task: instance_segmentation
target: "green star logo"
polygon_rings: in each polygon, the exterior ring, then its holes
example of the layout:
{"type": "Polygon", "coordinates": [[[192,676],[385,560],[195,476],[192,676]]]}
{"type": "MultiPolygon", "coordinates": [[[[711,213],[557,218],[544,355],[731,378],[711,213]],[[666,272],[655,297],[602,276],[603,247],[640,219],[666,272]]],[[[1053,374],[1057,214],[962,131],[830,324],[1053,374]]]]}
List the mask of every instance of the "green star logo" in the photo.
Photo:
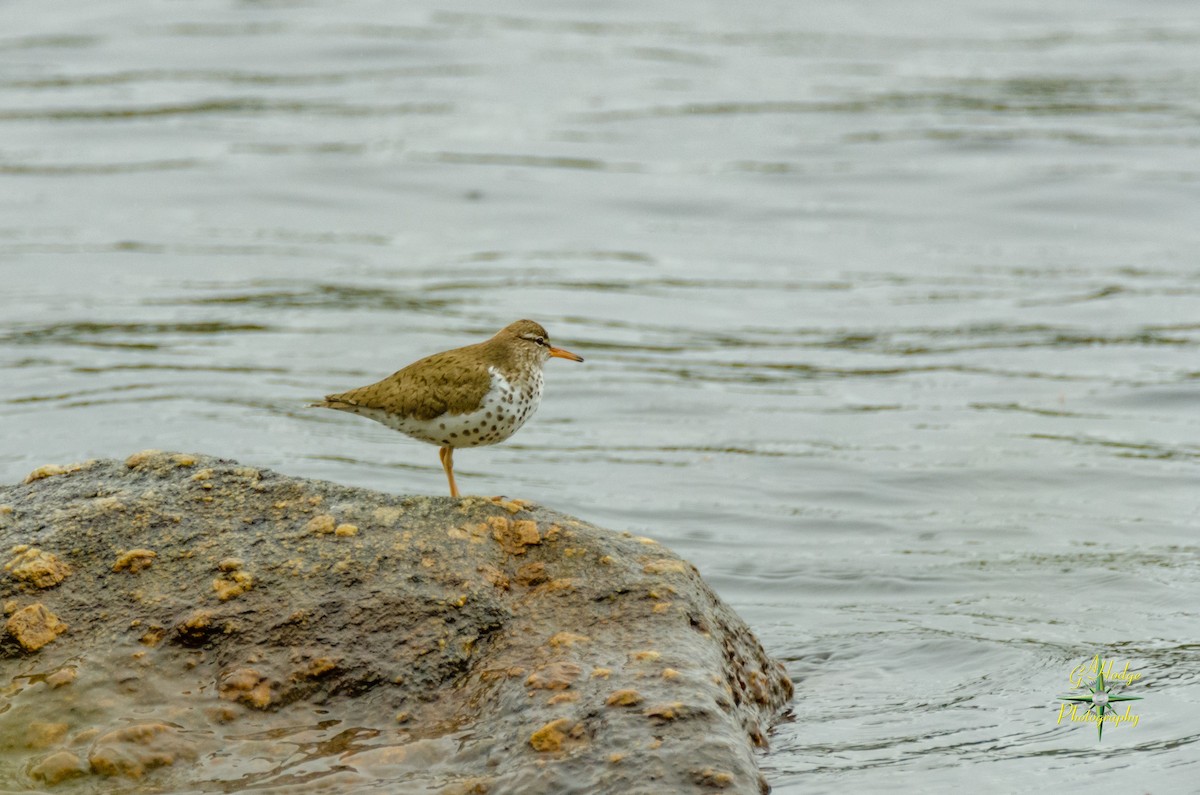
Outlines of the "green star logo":
{"type": "Polygon", "coordinates": [[[1104,660],[1097,656],[1096,679],[1089,683],[1084,683],[1079,690],[1088,692],[1077,695],[1061,696],[1057,700],[1079,704],[1088,704],[1087,713],[1093,714],[1097,724],[1098,736],[1098,742],[1102,740],[1102,734],[1106,715],[1111,715],[1115,718],[1118,714],[1113,704],[1117,702],[1141,700],[1141,697],[1130,696],[1112,692],[1104,677],[1104,660]]]}

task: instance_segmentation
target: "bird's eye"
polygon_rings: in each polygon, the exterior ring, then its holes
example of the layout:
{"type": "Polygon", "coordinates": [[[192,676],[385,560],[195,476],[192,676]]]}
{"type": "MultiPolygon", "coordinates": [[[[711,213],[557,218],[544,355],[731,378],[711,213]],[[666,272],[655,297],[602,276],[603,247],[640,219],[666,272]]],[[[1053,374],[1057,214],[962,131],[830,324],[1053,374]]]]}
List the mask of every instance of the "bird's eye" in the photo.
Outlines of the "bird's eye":
{"type": "Polygon", "coordinates": [[[539,336],[535,338],[536,344],[543,346],[547,345],[545,338],[539,336]]]}

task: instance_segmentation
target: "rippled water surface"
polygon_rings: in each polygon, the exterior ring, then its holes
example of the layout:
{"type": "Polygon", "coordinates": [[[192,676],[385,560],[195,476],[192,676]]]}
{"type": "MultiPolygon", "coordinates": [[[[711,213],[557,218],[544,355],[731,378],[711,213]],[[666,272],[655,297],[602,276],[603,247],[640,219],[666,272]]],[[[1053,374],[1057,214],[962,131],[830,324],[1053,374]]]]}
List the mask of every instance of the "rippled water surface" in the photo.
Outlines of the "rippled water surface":
{"type": "Polygon", "coordinates": [[[615,529],[652,535],[692,560],[798,680],[793,719],[778,726],[762,763],[777,792],[1015,789],[1187,792],[1200,776],[1200,260],[1200,22],[1194,3],[1020,0],[924,3],[513,2],[496,11],[468,3],[319,2],[59,3],[17,0],[0,10],[0,478],[11,483],[39,465],[160,448],[208,452],[283,471],[390,491],[440,494],[446,488],[434,449],[356,417],[303,408],[315,396],[370,382],[427,353],[477,341],[519,316],[538,319],[586,364],[551,361],[539,416],[508,443],[458,454],[459,484],[468,492],[528,497],[615,529]],[[1139,671],[1137,725],[1095,730],[1057,720],[1071,669],[1099,653],[1139,671]]]}

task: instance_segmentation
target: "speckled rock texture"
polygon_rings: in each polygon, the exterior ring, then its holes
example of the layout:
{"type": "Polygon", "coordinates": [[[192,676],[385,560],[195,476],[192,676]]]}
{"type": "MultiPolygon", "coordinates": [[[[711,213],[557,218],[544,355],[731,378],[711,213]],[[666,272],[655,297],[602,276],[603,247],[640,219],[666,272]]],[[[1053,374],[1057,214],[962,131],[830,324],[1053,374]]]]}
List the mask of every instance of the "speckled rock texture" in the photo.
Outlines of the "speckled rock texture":
{"type": "Polygon", "coordinates": [[[145,451],[125,460],[42,467],[21,484],[0,487],[0,602],[0,791],[153,792],[564,794],[760,793],[768,790],[756,763],[771,724],[792,696],[792,684],[739,618],[712,593],[692,566],[648,538],[617,534],[521,501],[400,497],[282,475],[200,455],[145,451]]]}

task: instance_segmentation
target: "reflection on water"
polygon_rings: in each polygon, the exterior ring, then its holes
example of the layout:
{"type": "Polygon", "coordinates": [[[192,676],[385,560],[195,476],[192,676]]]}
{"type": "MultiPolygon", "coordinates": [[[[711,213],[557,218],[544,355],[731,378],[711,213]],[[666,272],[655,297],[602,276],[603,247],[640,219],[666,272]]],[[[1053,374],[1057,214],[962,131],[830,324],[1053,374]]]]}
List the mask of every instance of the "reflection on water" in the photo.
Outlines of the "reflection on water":
{"type": "MultiPolygon", "coordinates": [[[[1168,791],[1196,775],[1188,701],[1196,700],[1200,422],[1196,191],[1200,176],[1197,96],[1183,89],[1197,69],[1200,36],[1190,4],[1002,3],[734,8],[714,3],[570,8],[526,1],[501,14],[373,3],[104,4],[80,16],[24,0],[10,9],[20,25],[0,35],[0,425],[6,482],[42,464],[161,448],[203,451],[285,471],[392,491],[442,492],[431,451],[386,429],[303,408],[340,384],[379,377],[425,354],[478,340],[520,316],[538,318],[586,367],[550,367],[540,415],[509,443],[461,453],[455,464],[477,490],[533,498],[614,528],[655,536],[694,561],[799,680],[797,703],[762,762],[778,792],[885,789],[893,771],[913,771],[933,791],[1098,773],[1111,788],[1168,791]],[[1090,732],[1056,725],[1054,701],[1071,667],[1097,653],[1119,655],[1141,673],[1143,723],[1106,732],[1101,755],[1090,732]]],[[[245,773],[244,787],[304,789],[371,767],[380,785],[452,754],[448,740],[397,741],[361,727],[278,716],[288,733],[239,737],[262,748],[258,761],[208,760],[245,773]]],[[[29,786],[23,772],[4,771],[6,787],[29,786]]]]}

